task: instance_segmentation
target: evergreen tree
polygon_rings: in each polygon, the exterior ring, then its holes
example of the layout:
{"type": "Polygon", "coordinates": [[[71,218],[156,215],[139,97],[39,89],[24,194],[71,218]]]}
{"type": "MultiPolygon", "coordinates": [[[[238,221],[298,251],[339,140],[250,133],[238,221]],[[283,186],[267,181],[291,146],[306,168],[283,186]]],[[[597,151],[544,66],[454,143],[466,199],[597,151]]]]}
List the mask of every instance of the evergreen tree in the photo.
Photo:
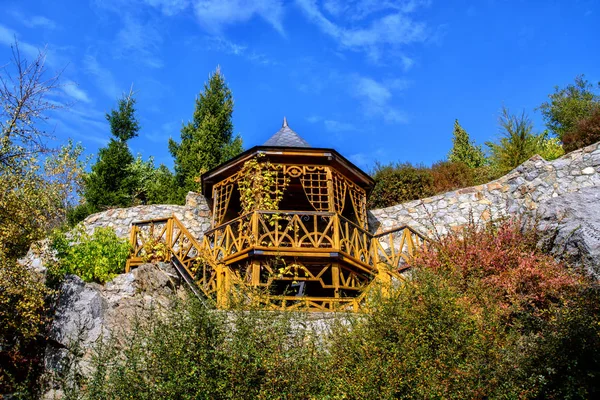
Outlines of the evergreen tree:
{"type": "Polygon", "coordinates": [[[129,169],[135,183],[133,196],[137,202],[144,204],[169,204],[176,200],[173,197],[175,191],[173,174],[163,163],[155,168],[153,156],[144,162],[139,154],[129,169]]]}
{"type": "Polygon", "coordinates": [[[201,174],[215,167],[242,152],[242,142],[239,136],[234,137],[232,120],[233,102],[231,91],[227,86],[219,67],[217,67],[215,73],[211,74],[208,81],[204,86],[204,90],[196,100],[196,105],[192,121],[182,127],[180,144],[170,138],[169,145],[169,151],[174,158],[176,182],[179,188],[179,200],[183,201],[188,191],[197,191],[199,187],[198,182],[201,174]]]}
{"type": "Polygon", "coordinates": [[[84,195],[88,212],[93,212],[113,206],[126,207],[132,205],[134,192],[136,185],[135,178],[131,168],[134,158],[127,145],[128,140],[137,136],[140,127],[135,115],[135,99],[132,92],[118,100],[118,108],[105,115],[110,125],[112,137],[109,142],[108,146],[99,150],[98,159],[91,169],[91,173],[86,177],[84,195]]]}
{"type": "Polygon", "coordinates": [[[499,143],[486,143],[491,152],[491,164],[499,173],[503,174],[508,172],[515,168],[534,155],[542,152],[546,133],[537,135],[532,132],[533,128],[533,124],[524,112],[519,116],[515,115],[511,115],[508,109],[504,107],[499,120],[500,129],[502,136],[499,143]]]}
{"type": "Polygon", "coordinates": [[[457,119],[454,121],[453,146],[448,156],[449,161],[454,162],[461,162],[471,168],[475,168],[483,166],[486,161],[485,156],[480,146],[475,146],[471,141],[469,135],[462,127],[457,119]]]}

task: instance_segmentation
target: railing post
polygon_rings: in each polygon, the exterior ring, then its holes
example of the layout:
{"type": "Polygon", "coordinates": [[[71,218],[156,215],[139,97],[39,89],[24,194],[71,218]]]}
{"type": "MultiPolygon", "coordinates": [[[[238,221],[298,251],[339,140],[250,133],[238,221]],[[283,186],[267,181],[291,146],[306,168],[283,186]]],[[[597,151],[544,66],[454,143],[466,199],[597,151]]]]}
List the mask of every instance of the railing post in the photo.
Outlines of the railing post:
{"type": "Polygon", "coordinates": [[[253,287],[258,287],[260,283],[260,262],[257,260],[253,260],[252,263],[252,270],[251,283],[253,287]]]}
{"type": "Polygon", "coordinates": [[[251,217],[251,228],[252,236],[250,245],[255,246],[259,245],[258,241],[259,231],[259,215],[258,211],[254,211],[251,217]]]}
{"type": "Polygon", "coordinates": [[[337,213],[333,215],[334,229],[333,235],[334,245],[335,248],[338,252],[341,251],[340,236],[340,228],[341,222],[337,213]]]}
{"type": "Polygon", "coordinates": [[[165,240],[168,246],[170,254],[171,253],[173,252],[174,243],[172,243],[173,233],[173,219],[172,217],[167,220],[167,223],[165,235],[166,235],[165,240]]]}
{"type": "MultiPolygon", "coordinates": [[[[131,251],[133,254],[133,256],[136,256],[137,250],[137,240],[136,225],[132,224],[130,233],[130,237],[131,251]]],[[[125,272],[129,273],[131,268],[130,263],[130,261],[131,255],[128,259],[126,263],[125,272]]]]}
{"type": "Polygon", "coordinates": [[[377,274],[377,278],[381,285],[381,292],[384,297],[385,298],[389,297],[390,289],[392,281],[391,280],[391,276],[387,269],[387,266],[383,263],[378,263],[377,266],[378,273],[377,274]]]}
{"type": "Polygon", "coordinates": [[[380,263],[378,242],[378,238],[374,235],[371,239],[371,255],[374,267],[375,266],[376,266],[380,263]]]}
{"type": "Polygon", "coordinates": [[[229,305],[230,283],[229,269],[225,265],[221,264],[217,264],[215,268],[216,272],[217,284],[217,308],[222,309],[227,309],[229,305]]]}
{"type": "MultiPolygon", "coordinates": [[[[333,179],[333,175],[330,167],[326,167],[327,190],[328,196],[328,211],[331,212],[335,212],[335,197],[333,179]]],[[[340,212],[342,211],[341,209],[340,212]]]]}
{"type": "Polygon", "coordinates": [[[337,263],[333,263],[331,268],[332,278],[332,283],[334,287],[334,296],[335,298],[339,298],[339,287],[340,269],[338,264],[337,263]]]}

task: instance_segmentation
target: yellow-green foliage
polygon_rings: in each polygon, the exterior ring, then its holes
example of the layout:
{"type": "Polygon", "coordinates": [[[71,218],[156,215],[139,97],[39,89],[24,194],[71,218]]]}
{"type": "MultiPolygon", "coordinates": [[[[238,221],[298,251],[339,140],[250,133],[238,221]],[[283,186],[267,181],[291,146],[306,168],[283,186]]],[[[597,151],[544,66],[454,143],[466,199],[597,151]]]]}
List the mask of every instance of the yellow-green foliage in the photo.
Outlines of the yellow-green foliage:
{"type": "Polygon", "coordinates": [[[38,334],[44,320],[44,313],[45,307],[44,298],[49,292],[44,283],[24,267],[12,260],[0,256],[0,322],[0,344],[9,335],[18,335],[24,338],[31,338],[38,334]]]}
{"type": "MultiPolygon", "coordinates": [[[[50,292],[41,280],[25,267],[20,265],[13,260],[5,257],[0,253],[0,393],[10,393],[18,391],[20,386],[30,386],[40,366],[39,359],[41,348],[35,344],[43,330],[46,319],[46,309],[45,298],[50,292]]],[[[29,387],[28,390],[35,392],[35,388],[29,387]]]]}
{"type": "Polygon", "coordinates": [[[144,256],[142,257],[144,262],[159,262],[166,261],[169,256],[169,249],[166,243],[158,239],[150,238],[144,242],[143,248],[144,256]]]}
{"type": "Polygon", "coordinates": [[[287,183],[287,179],[282,180],[283,184],[278,185],[278,172],[275,168],[269,161],[263,160],[265,154],[260,154],[245,163],[240,172],[241,178],[238,182],[238,186],[242,209],[242,214],[256,210],[277,210],[287,183]]]}
{"type": "Polygon", "coordinates": [[[31,242],[42,238],[48,226],[59,220],[61,213],[59,205],[59,197],[55,187],[38,174],[38,167],[27,162],[19,172],[0,166],[0,216],[0,247],[7,257],[17,257],[25,253],[31,242]]]}
{"type": "Polygon", "coordinates": [[[546,161],[551,161],[560,157],[564,155],[565,151],[559,139],[557,138],[550,138],[545,135],[541,142],[539,151],[539,155],[543,157],[546,161]]]}
{"type": "Polygon", "coordinates": [[[130,246],[128,242],[117,237],[113,229],[109,228],[97,228],[91,236],[81,228],[77,228],[69,233],[55,232],[52,239],[52,247],[56,252],[58,260],[50,269],[50,273],[59,279],[66,274],[76,274],[85,281],[103,283],[113,278],[118,274],[124,272],[125,264],[130,251],[130,246]]]}

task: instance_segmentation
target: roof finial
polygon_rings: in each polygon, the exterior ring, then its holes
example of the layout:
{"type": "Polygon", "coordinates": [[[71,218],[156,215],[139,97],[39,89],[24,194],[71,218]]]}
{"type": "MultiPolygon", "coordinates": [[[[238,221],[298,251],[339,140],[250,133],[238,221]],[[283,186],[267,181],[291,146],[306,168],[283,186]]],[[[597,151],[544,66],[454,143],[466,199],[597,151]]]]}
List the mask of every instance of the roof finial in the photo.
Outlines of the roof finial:
{"type": "Polygon", "coordinates": [[[284,128],[288,127],[288,125],[286,117],[284,116],[282,128],[284,128]]]}

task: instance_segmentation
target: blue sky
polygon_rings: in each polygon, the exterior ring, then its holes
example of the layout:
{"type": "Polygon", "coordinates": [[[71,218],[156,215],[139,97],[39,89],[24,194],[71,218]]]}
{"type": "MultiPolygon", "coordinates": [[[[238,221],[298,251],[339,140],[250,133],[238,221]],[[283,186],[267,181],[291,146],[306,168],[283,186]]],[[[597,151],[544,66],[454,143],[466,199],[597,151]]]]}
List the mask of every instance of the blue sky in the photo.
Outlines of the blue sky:
{"type": "Polygon", "coordinates": [[[291,127],[315,147],[334,148],[368,171],[375,162],[405,161],[431,163],[444,158],[450,148],[454,118],[458,118],[474,140],[481,144],[498,136],[497,119],[503,104],[514,112],[527,111],[539,131],[545,128],[536,109],[558,85],[563,87],[583,72],[590,81],[600,81],[600,2],[589,0],[544,1],[376,0],[69,0],[63,1],[3,0],[0,22],[0,65],[10,59],[10,45],[15,35],[27,57],[46,45],[50,70],[63,69],[64,88],[55,98],[71,104],[70,110],[57,113],[48,127],[62,141],[69,137],[82,142],[90,154],[106,143],[111,134],[103,115],[115,106],[117,97],[133,84],[137,94],[141,133],[129,143],[133,152],[173,166],[166,146],[169,136],[178,139],[182,122],[191,119],[195,100],[210,72],[220,65],[235,98],[234,130],[243,137],[245,148],[265,142],[279,128],[285,115],[291,127]]]}

